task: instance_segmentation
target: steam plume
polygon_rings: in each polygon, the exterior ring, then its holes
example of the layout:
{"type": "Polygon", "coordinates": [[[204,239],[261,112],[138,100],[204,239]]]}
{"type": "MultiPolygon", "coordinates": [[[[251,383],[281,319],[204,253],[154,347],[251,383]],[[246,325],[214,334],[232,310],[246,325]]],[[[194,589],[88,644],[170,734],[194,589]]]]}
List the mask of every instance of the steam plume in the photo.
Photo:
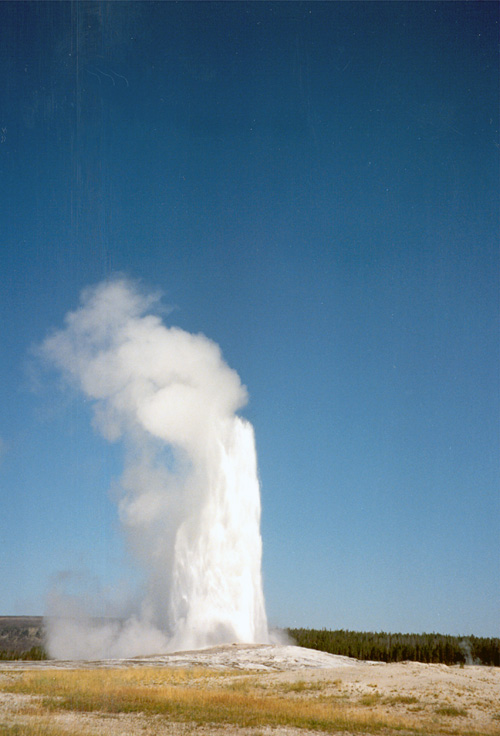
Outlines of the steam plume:
{"type": "Polygon", "coordinates": [[[237,373],[223,361],[219,347],[201,334],[193,335],[175,327],[167,327],[151,312],[159,297],[142,293],[126,279],[105,282],[83,292],[79,309],[65,316],[65,328],[49,336],[42,345],[42,355],[93,402],[95,427],[109,441],[123,440],[127,449],[127,461],[121,481],[122,492],[118,513],[132,549],[147,574],[146,590],[140,612],[124,624],[85,625],[74,615],[49,627],[49,650],[54,657],[128,656],[169,650],[196,648],[224,642],[266,642],[268,634],[261,577],[260,500],[253,426],[235,414],[248,400],[237,373]]]}

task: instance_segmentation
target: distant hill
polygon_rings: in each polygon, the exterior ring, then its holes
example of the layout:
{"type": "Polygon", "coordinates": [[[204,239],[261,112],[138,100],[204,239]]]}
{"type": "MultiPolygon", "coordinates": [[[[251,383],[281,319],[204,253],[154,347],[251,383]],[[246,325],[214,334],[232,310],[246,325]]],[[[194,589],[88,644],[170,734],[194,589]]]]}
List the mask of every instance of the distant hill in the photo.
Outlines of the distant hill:
{"type": "Polygon", "coordinates": [[[43,617],[39,616],[0,616],[0,658],[4,658],[7,653],[12,654],[16,653],[23,654],[34,648],[42,648],[44,644],[44,636],[43,617]]]}

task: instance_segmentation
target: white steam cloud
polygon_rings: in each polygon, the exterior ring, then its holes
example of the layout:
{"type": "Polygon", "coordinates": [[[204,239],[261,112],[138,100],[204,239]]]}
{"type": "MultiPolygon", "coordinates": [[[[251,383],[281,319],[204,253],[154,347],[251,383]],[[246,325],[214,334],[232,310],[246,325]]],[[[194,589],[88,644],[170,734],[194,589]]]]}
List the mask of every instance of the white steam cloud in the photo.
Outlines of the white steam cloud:
{"type": "Polygon", "coordinates": [[[266,643],[268,636],[261,575],[260,498],[253,427],[235,413],[247,402],[247,393],[236,372],[223,361],[219,347],[201,334],[193,335],[175,327],[166,327],[158,316],[148,313],[159,298],[142,294],[129,281],[122,279],[104,283],[83,292],[80,308],[66,316],[64,328],[48,337],[40,348],[44,357],[94,402],[94,425],[108,441],[124,440],[128,458],[121,481],[122,494],[119,503],[119,516],[131,547],[146,573],[146,587],[139,613],[124,622],[93,623],[77,614],[78,604],[64,618],[50,617],[48,646],[51,655],[60,658],[120,657],[201,647],[226,642],[266,643]]]}

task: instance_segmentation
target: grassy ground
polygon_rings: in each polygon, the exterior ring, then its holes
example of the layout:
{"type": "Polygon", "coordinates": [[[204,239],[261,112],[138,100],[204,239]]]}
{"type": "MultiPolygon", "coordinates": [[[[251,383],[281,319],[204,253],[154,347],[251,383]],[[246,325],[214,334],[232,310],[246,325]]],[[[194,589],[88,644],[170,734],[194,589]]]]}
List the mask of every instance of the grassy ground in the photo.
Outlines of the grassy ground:
{"type": "Polygon", "coordinates": [[[81,736],[92,733],[128,734],[139,733],[192,733],[195,728],[197,733],[251,734],[317,732],[340,734],[368,734],[437,736],[493,736],[500,733],[500,723],[489,702],[482,704],[492,712],[478,724],[465,707],[450,702],[449,694],[423,696],[380,692],[376,683],[369,683],[362,693],[336,673],[320,679],[308,679],[306,672],[291,680],[268,673],[257,674],[200,669],[148,668],[128,669],[13,671],[0,677],[0,694],[11,707],[0,716],[0,736],[59,736],[70,733],[74,736],[81,736]]]}

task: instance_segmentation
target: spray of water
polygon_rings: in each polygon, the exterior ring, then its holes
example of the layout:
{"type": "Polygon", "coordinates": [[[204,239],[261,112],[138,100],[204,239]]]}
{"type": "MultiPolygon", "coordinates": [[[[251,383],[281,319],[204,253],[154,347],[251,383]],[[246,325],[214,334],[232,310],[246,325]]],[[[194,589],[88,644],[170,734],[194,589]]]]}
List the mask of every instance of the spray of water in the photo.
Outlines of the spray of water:
{"type": "Polygon", "coordinates": [[[248,399],[237,373],[223,361],[219,347],[204,336],[165,326],[153,312],[159,296],[144,294],[126,279],[116,279],[83,292],[79,309],[66,316],[65,327],[47,338],[41,348],[42,355],[93,402],[95,428],[109,441],[123,440],[128,455],[121,482],[119,516],[131,548],[145,571],[146,585],[140,610],[125,622],[109,621],[105,624],[82,620],[78,603],[63,618],[59,613],[69,603],[59,597],[49,624],[49,650],[56,658],[122,656],[202,647],[224,642],[267,642],[268,635],[261,576],[260,498],[253,427],[236,413],[248,399]]]}

